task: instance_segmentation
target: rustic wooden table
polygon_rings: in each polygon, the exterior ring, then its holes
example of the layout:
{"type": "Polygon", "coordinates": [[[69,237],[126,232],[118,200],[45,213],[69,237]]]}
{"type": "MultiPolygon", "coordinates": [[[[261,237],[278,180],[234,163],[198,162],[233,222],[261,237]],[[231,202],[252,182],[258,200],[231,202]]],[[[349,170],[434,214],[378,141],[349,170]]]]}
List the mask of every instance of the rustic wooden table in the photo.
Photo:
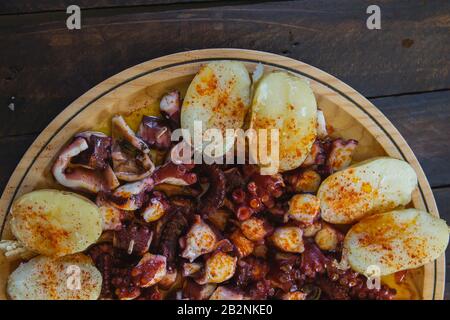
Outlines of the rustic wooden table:
{"type": "MultiPolygon", "coordinates": [[[[411,146],[423,167],[435,194],[441,216],[450,222],[450,1],[377,0],[381,10],[381,30],[369,30],[366,26],[366,8],[374,1],[348,0],[263,1],[143,0],[103,0],[93,1],[45,0],[39,1],[17,0],[0,3],[0,192],[4,188],[12,172],[23,154],[39,133],[55,116],[73,100],[98,83],[121,70],[158,56],[193,49],[221,47],[256,49],[280,54],[304,61],[336,76],[369,98],[395,125],[411,146]],[[66,27],[66,7],[77,2],[82,9],[81,30],[69,31],[66,27]]],[[[450,283],[447,279],[446,299],[450,299],[450,283]]],[[[446,250],[449,262],[450,250],[446,250]]]]}

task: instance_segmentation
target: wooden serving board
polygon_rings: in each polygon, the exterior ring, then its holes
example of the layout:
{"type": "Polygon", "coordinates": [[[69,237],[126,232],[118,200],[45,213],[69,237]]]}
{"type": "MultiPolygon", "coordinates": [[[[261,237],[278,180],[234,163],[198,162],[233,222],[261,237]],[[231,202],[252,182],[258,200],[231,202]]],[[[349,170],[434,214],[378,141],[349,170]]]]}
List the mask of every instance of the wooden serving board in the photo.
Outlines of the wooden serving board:
{"type": "MultiPolygon", "coordinates": [[[[324,112],[328,123],[334,128],[334,135],[349,138],[357,139],[359,143],[354,160],[359,161],[375,156],[387,155],[409,162],[418,174],[419,187],[413,194],[413,206],[438,216],[438,211],[428,182],[414,154],[404,139],[391,123],[379,110],[360,94],[344,83],[332,76],[312,66],[290,58],[264,52],[234,49],[208,49],[178,53],[151,60],[135,66],[109,78],[93,88],[77,99],[58,115],[38,137],[22,158],[10,179],[0,200],[0,230],[2,239],[11,238],[8,221],[8,213],[14,199],[22,194],[32,190],[47,187],[57,187],[49,170],[55,156],[61,147],[70,140],[75,133],[86,130],[99,129],[107,130],[107,125],[112,115],[120,113],[126,115],[140,109],[145,111],[133,114],[151,113],[163,93],[169,89],[186,87],[201,65],[213,60],[230,59],[243,61],[251,72],[258,63],[263,63],[265,71],[283,69],[309,79],[319,106],[324,112]]],[[[414,272],[414,281],[422,299],[442,299],[445,281],[445,259],[443,255],[435,261],[414,272]]],[[[13,267],[0,256],[0,298],[6,298],[4,287],[8,274],[13,267]]]]}

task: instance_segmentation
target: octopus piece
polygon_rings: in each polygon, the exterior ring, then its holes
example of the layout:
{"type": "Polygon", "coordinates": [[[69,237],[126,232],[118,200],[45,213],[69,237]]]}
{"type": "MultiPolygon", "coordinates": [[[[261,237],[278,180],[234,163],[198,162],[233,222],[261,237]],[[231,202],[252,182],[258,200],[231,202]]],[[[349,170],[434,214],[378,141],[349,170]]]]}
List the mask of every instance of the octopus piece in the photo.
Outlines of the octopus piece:
{"type": "Polygon", "coordinates": [[[193,262],[195,263],[183,263],[182,268],[182,275],[185,277],[189,277],[194,276],[203,268],[203,264],[193,262]]]}
{"type": "Polygon", "coordinates": [[[149,223],[155,221],[159,219],[169,210],[170,206],[169,201],[163,193],[157,191],[153,191],[149,198],[147,204],[143,206],[141,213],[144,220],[149,223]]]}
{"type": "Polygon", "coordinates": [[[208,215],[208,221],[215,227],[220,231],[224,231],[228,223],[230,216],[231,218],[231,214],[228,210],[224,209],[219,209],[214,212],[210,212],[208,215]]]}
{"type": "Polygon", "coordinates": [[[234,245],[237,251],[238,256],[241,258],[245,257],[249,255],[253,252],[255,245],[254,243],[245,237],[240,229],[236,229],[229,237],[229,238],[234,245]]]}
{"type": "Polygon", "coordinates": [[[167,259],[167,264],[169,271],[176,267],[175,266],[177,260],[177,256],[179,239],[186,230],[188,226],[188,221],[184,214],[182,210],[177,210],[169,216],[167,222],[160,228],[160,232],[157,249],[158,253],[166,257],[167,259]]]}
{"type": "Polygon", "coordinates": [[[192,280],[187,280],[184,285],[183,290],[183,297],[192,300],[206,300],[212,295],[215,290],[217,286],[216,284],[207,284],[201,285],[192,280]]]}
{"type": "Polygon", "coordinates": [[[316,278],[315,282],[320,288],[325,299],[342,300],[357,299],[362,300],[366,299],[375,300],[392,300],[397,292],[382,284],[380,288],[369,288],[367,285],[367,279],[363,276],[351,270],[343,270],[334,266],[334,264],[329,264],[327,267],[327,274],[324,274],[316,278]]]}
{"type": "Polygon", "coordinates": [[[301,253],[305,250],[303,240],[302,238],[303,234],[302,229],[295,227],[283,226],[285,227],[280,227],[276,228],[274,232],[270,238],[275,247],[285,252],[301,253]]]}
{"type": "Polygon", "coordinates": [[[265,237],[269,235],[273,232],[273,228],[266,219],[257,217],[254,216],[240,223],[240,228],[244,236],[250,240],[257,242],[263,241],[265,237]]]}
{"type": "Polygon", "coordinates": [[[319,220],[315,221],[312,224],[305,226],[302,228],[303,232],[303,237],[314,237],[317,233],[322,227],[322,222],[319,220]]]}
{"type": "Polygon", "coordinates": [[[163,96],[160,102],[160,111],[163,116],[171,122],[171,124],[174,128],[178,128],[180,126],[181,104],[181,96],[179,91],[175,90],[170,92],[163,96]]]}
{"type": "Polygon", "coordinates": [[[135,300],[162,300],[163,298],[163,296],[158,287],[159,286],[151,286],[153,287],[143,288],[141,289],[141,293],[139,297],[135,300]]]}
{"type": "Polygon", "coordinates": [[[280,298],[283,300],[306,300],[307,296],[307,294],[301,291],[292,291],[294,292],[289,292],[282,294],[280,298]]]}
{"type": "Polygon", "coordinates": [[[148,253],[146,253],[139,262],[132,270],[131,273],[134,283],[143,288],[152,286],[161,281],[165,277],[167,272],[166,265],[166,257],[159,255],[155,255],[148,253]]]}
{"type": "Polygon", "coordinates": [[[154,171],[155,167],[148,154],[150,150],[145,142],[137,136],[126,123],[122,116],[115,116],[112,120],[112,151],[111,153],[114,171],[117,177],[121,180],[129,182],[140,180],[150,175],[154,171]]]}
{"type": "Polygon", "coordinates": [[[125,140],[135,148],[143,153],[148,154],[150,150],[146,143],[141,139],[137,137],[133,130],[127,124],[122,116],[117,115],[112,118],[112,134],[114,140],[114,136],[119,139],[119,138],[125,140]]]}
{"type": "Polygon", "coordinates": [[[256,258],[257,257],[265,259],[267,258],[268,252],[269,251],[266,245],[264,244],[257,244],[254,249],[253,254],[256,258]]]}
{"type": "Polygon", "coordinates": [[[352,160],[352,156],[358,144],[356,140],[351,139],[346,141],[340,138],[333,141],[331,146],[331,150],[326,163],[332,172],[338,171],[346,168],[350,165],[352,160]]]}
{"type": "Polygon", "coordinates": [[[184,250],[182,252],[180,256],[192,262],[198,257],[204,254],[212,252],[216,247],[217,241],[217,237],[216,235],[209,225],[204,222],[199,215],[195,215],[194,222],[191,227],[186,236],[179,241],[184,244],[183,245],[184,250]]]}
{"type": "Polygon", "coordinates": [[[159,281],[158,286],[159,287],[164,290],[169,290],[175,284],[177,279],[178,273],[177,269],[173,269],[171,270],[167,270],[166,275],[159,281]]]}
{"type": "Polygon", "coordinates": [[[200,175],[207,177],[209,182],[209,186],[207,190],[201,197],[199,203],[199,210],[202,216],[206,217],[210,214],[214,213],[218,208],[222,206],[224,201],[225,195],[225,176],[222,170],[216,165],[204,165],[199,168],[200,175]]]}
{"type": "Polygon", "coordinates": [[[278,288],[285,292],[289,292],[297,289],[297,281],[301,276],[299,271],[300,259],[299,255],[291,254],[281,254],[277,253],[274,258],[271,262],[270,269],[267,278],[271,283],[273,288],[278,288]]]}
{"type": "Polygon", "coordinates": [[[141,290],[134,282],[131,275],[131,270],[127,268],[115,268],[112,273],[112,277],[111,282],[112,286],[116,288],[114,292],[118,299],[123,300],[133,300],[140,296],[141,290]]]}
{"type": "Polygon", "coordinates": [[[133,211],[138,209],[142,207],[145,202],[146,198],[146,193],[152,189],[154,185],[154,181],[151,177],[147,177],[140,181],[135,182],[126,184],[121,186],[115,190],[112,194],[108,196],[110,202],[117,208],[128,211],[133,211]]]}
{"type": "Polygon", "coordinates": [[[164,184],[159,184],[154,187],[154,190],[162,192],[169,197],[180,196],[186,196],[195,198],[199,196],[202,192],[200,188],[199,189],[196,185],[190,186],[181,186],[170,184],[162,183],[164,184]]]}
{"type": "Polygon", "coordinates": [[[88,148],[72,159],[72,163],[83,166],[90,169],[105,169],[108,165],[108,160],[111,156],[111,146],[112,142],[111,138],[100,132],[90,131],[85,131],[75,135],[75,139],[76,138],[80,137],[85,139],[88,144],[88,148]]]}
{"type": "Polygon", "coordinates": [[[217,250],[206,260],[204,273],[200,278],[196,279],[196,282],[201,285],[209,283],[221,283],[232,278],[236,270],[237,258],[219,250],[217,250]]]}
{"type": "Polygon", "coordinates": [[[108,200],[106,196],[103,192],[99,192],[96,198],[96,204],[99,208],[100,213],[102,216],[102,227],[103,231],[112,230],[120,230],[122,226],[122,218],[124,215],[122,211],[111,204],[108,200]]]}
{"type": "Polygon", "coordinates": [[[212,300],[244,300],[245,298],[244,294],[243,293],[236,290],[231,289],[224,286],[218,286],[214,292],[212,294],[209,299],[212,300]]]}
{"type": "Polygon", "coordinates": [[[237,270],[234,278],[238,287],[242,288],[246,288],[250,284],[255,282],[260,281],[265,279],[269,271],[269,266],[266,260],[251,256],[239,260],[237,266],[237,270]]]}
{"type": "Polygon", "coordinates": [[[241,186],[245,185],[246,182],[242,174],[238,168],[237,167],[233,167],[231,168],[223,171],[225,176],[226,186],[226,193],[229,194],[234,190],[241,187],[241,186]]]}
{"type": "Polygon", "coordinates": [[[149,147],[154,148],[160,150],[168,150],[171,145],[171,135],[172,133],[170,128],[163,119],[157,117],[151,116],[144,116],[138,130],[137,134],[149,147]]]}
{"type": "Polygon", "coordinates": [[[163,183],[181,186],[186,186],[191,185],[197,182],[197,175],[191,171],[195,165],[191,164],[176,164],[172,162],[169,162],[156,169],[152,176],[156,184],[163,184],[163,183]]]}
{"type": "Polygon", "coordinates": [[[291,199],[289,203],[289,209],[285,216],[285,221],[291,219],[301,223],[304,225],[311,225],[319,217],[320,211],[320,200],[316,196],[309,194],[295,194],[291,199]]]}
{"type": "Polygon", "coordinates": [[[141,225],[136,223],[132,223],[124,226],[119,230],[114,233],[113,243],[115,247],[125,250],[129,254],[135,254],[142,255],[147,252],[150,246],[152,239],[153,234],[147,226],[141,225]]]}
{"type": "Polygon", "coordinates": [[[309,278],[315,278],[317,274],[322,274],[327,270],[327,266],[331,265],[332,261],[330,258],[326,257],[314,243],[310,241],[306,241],[304,247],[304,251],[301,256],[301,260],[300,269],[303,275],[309,278]]]}
{"type": "Polygon", "coordinates": [[[275,290],[272,285],[271,281],[263,279],[254,283],[249,286],[247,296],[252,300],[266,300],[270,298],[275,294],[275,290]]]}
{"type": "Polygon", "coordinates": [[[77,137],[67,146],[61,151],[52,167],[52,172],[57,182],[64,186],[72,189],[94,193],[102,191],[108,192],[113,190],[119,186],[119,182],[113,171],[109,165],[106,165],[105,169],[101,170],[95,170],[80,166],[72,166],[71,161],[73,158],[79,155],[84,151],[89,149],[89,145],[86,139],[82,137],[77,137]]]}
{"type": "Polygon", "coordinates": [[[283,194],[285,185],[282,177],[280,174],[270,175],[261,175],[257,172],[250,175],[249,180],[245,189],[241,188],[235,189],[232,193],[232,199],[235,205],[235,214],[240,221],[250,218],[254,214],[262,211],[265,209],[272,209],[276,204],[275,199],[280,197],[283,194]]]}
{"type": "Polygon", "coordinates": [[[313,144],[310,152],[307,157],[302,164],[301,167],[308,167],[314,165],[321,165],[325,164],[327,158],[329,146],[329,141],[327,140],[321,141],[323,140],[316,139],[316,140],[313,144]]]}
{"type": "Polygon", "coordinates": [[[342,247],[342,243],[344,239],[344,235],[329,224],[323,223],[321,228],[316,234],[314,238],[315,242],[320,249],[324,251],[334,251],[338,250],[342,247]]]}
{"type": "Polygon", "coordinates": [[[322,178],[319,173],[314,170],[310,169],[306,169],[302,170],[296,170],[285,175],[285,179],[288,191],[296,193],[304,192],[311,193],[316,193],[321,183],[322,178]]]}
{"type": "Polygon", "coordinates": [[[100,297],[104,299],[106,298],[108,299],[112,298],[113,294],[113,289],[111,281],[113,276],[112,271],[115,263],[114,258],[114,249],[112,245],[108,243],[104,243],[95,245],[90,248],[87,253],[92,259],[96,267],[102,275],[102,287],[100,297]]]}

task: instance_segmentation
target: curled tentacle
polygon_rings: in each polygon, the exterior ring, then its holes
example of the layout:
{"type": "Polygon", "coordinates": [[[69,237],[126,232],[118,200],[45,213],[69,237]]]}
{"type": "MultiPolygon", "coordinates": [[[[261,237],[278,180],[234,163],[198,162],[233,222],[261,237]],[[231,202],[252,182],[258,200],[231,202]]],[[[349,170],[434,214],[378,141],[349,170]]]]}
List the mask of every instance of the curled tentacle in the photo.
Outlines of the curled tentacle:
{"type": "Polygon", "coordinates": [[[176,210],[167,220],[167,222],[160,228],[159,241],[157,252],[163,256],[167,257],[167,264],[169,271],[176,267],[175,266],[178,255],[179,241],[178,241],[182,234],[184,234],[188,226],[188,221],[184,215],[181,210],[176,210]]]}
{"type": "Polygon", "coordinates": [[[82,136],[76,138],[67,146],[61,151],[52,167],[52,173],[56,180],[63,186],[73,189],[96,193],[103,191],[107,192],[113,190],[120,185],[113,171],[109,165],[106,165],[105,169],[101,170],[98,169],[94,170],[84,167],[85,166],[72,165],[71,160],[85,151],[89,149],[89,142],[82,136]]]}
{"type": "Polygon", "coordinates": [[[154,171],[155,167],[148,154],[150,150],[145,142],[138,137],[134,133],[121,116],[115,116],[112,121],[112,159],[114,171],[117,177],[121,180],[131,182],[143,179],[148,176],[154,171]]]}
{"type": "Polygon", "coordinates": [[[234,208],[235,213],[239,220],[245,220],[249,218],[254,214],[262,211],[266,209],[273,209],[276,205],[276,199],[282,195],[284,191],[284,182],[282,177],[280,174],[272,175],[261,175],[256,171],[249,176],[249,180],[245,188],[238,188],[233,191],[231,198],[235,205],[234,208]]]}
{"type": "Polygon", "coordinates": [[[191,185],[197,182],[197,175],[191,171],[195,165],[191,164],[176,164],[172,162],[169,162],[156,169],[152,176],[156,184],[160,184],[164,183],[184,186],[191,185]]]}

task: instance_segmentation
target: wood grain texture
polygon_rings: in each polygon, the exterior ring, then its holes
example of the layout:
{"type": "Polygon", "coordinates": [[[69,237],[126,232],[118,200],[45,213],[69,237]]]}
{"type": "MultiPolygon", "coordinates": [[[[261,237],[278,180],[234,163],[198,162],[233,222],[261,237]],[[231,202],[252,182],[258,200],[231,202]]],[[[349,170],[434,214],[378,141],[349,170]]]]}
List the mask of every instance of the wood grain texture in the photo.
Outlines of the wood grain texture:
{"type": "MultiPolygon", "coordinates": [[[[437,208],[429,184],[417,160],[404,139],[386,118],[370,102],[347,85],[330,75],[305,63],[277,55],[254,51],[218,49],[193,51],[167,56],[149,61],[126,70],[106,80],[83,95],[66,108],[38,137],[19,163],[10,180],[0,200],[0,220],[6,221],[9,206],[14,198],[37,188],[54,187],[55,183],[49,170],[57,151],[77,132],[98,127],[100,121],[109,119],[113,113],[127,113],[152,102],[168,89],[189,81],[201,65],[201,59],[242,59],[250,71],[254,69],[259,60],[266,64],[266,71],[276,68],[286,68],[309,78],[318,103],[323,110],[327,119],[333,119],[332,124],[336,134],[345,138],[357,138],[359,144],[354,158],[357,162],[374,156],[387,155],[408,161],[417,173],[420,187],[413,194],[413,205],[437,215],[437,208]]],[[[443,257],[424,267],[424,276],[419,276],[416,280],[424,299],[441,299],[443,295],[445,264],[443,257]]],[[[11,237],[7,222],[2,237],[11,237]]]]}
{"type": "Polygon", "coordinates": [[[9,178],[23,155],[28,148],[33,142],[37,135],[24,135],[24,136],[0,138],[0,192],[2,192],[7,183],[9,178]]]}
{"type": "Polygon", "coordinates": [[[0,55],[0,105],[0,136],[39,132],[69,103],[102,80],[128,67],[158,56],[190,49],[221,47],[236,47],[262,50],[286,55],[314,65],[336,76],[367,96],[375,96],[450,88],[450,47],[448,43],[449,18],[446,14],[450,8],[449,1],[381,1],[382,13],[382,30],[368,30],[365,25],[367,7],[371,1],[339,0],[288,1],[232,6],[217,6],[189,9],[156,10],[144,7],[124,9],[92,10],[83,13],[81,31],[68,31],[65,27],[66,13],[50,13],[29,15],[3,16],[0,22],[0,40],[3,46],[0,55]],[[14,96],[16,110],[13,114],[6,107],[14,96]]]}
{"type": "Polygon", "coordinates": [[[392,122],[409,144],[416,155],[423,168],[432,187],[434,187],[450,185],[450,90],[448,91],[408,95],[375,99],[371,100],[392,122]]]}
{"type": "Polygon", "coordinates": [[[0,4],[0,14],[10,14],[19,13],[19,14],[40,12],[45,11],[65,11],[68,6],[74,4],[78,5],[82,9],[113,7],[138,6],[159,5],[182,4],[189,3],[212,2],[219,0],[94,0],[96,1],[88,0],[80,0],[76,1],[68,0],[41,0],[37,1],[23,0],[17,0],[15,1],[2,1],[0,4]]]}

